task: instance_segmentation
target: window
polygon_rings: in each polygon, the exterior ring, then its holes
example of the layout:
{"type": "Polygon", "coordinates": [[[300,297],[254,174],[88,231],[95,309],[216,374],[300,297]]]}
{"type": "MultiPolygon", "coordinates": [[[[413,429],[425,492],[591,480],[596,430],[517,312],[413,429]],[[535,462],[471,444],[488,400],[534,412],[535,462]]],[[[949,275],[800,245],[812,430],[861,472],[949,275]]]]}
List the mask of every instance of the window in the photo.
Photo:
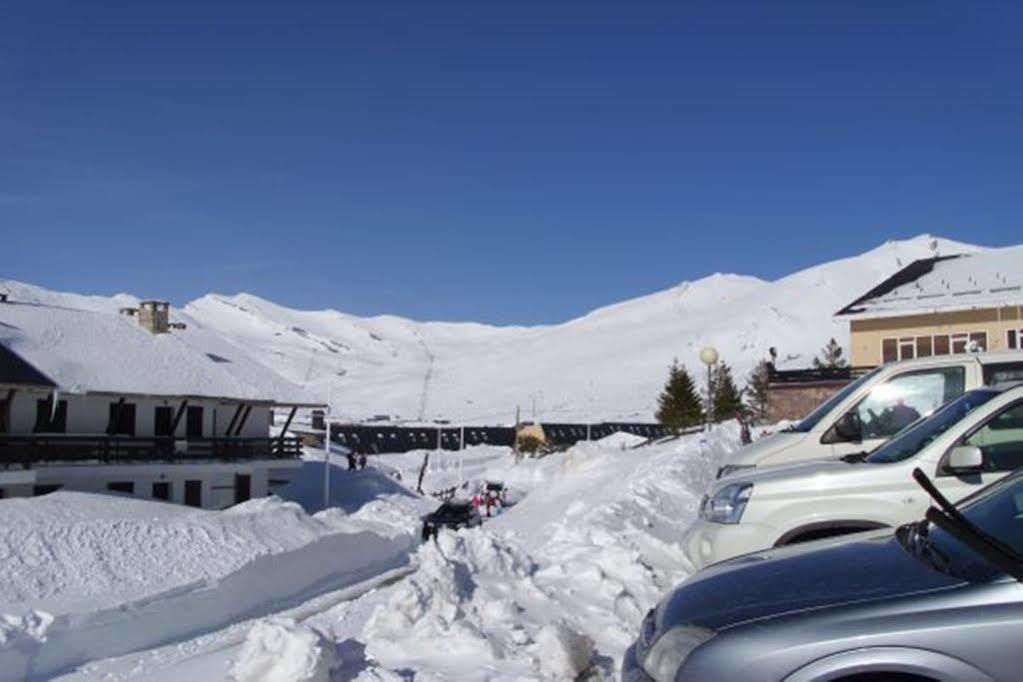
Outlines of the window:
{"type": "Polygon", "coordinates": [[[993,385],[1017,381],[1023,381],[1023,362],[1007,362],[1005,363],[985,364],[983,368],[984,381],[986,385],[993,385]]]}
{"type": "MultiPolygon", "coordinates": [[[[979,352],[988,350],[988,332],[976,332],[932,335],[912,337],[888,338],[882,340],[882,362],[885,363],[922,357],[941,356],[953,353],[979,352]]],[[[1009,344],[1016,338],[1023,344],[1023,336],[1012,336],[1013,332],[1010,330],[1009,344]]]]}
{"type": "Polygon", "coordinates": [[[884,339],[882,342],[882,362],[884,363],[893,362],[898,360],[898,344],[896,339],[884,339]]]}
{"type": "Polygon", "coordinates": [[[5,398],[0,400],[0,433],[6,433],[8,430],[8,418],[10,401],[5,398]]]}
{"type": "Polygon", "coordinates": [[[963,367],[949,367],[902,373],[876,387],[855,407],[862,425],[864,439],[888,438],[923,416],[928,415],[943,404],[962,394],[965,388],[965,371],[963,367]]]}
{"type": "Polygon", "coordinates": [[[134,495],[134,483],[130,481],[116,481],[114,482],[108,482],[107,487],[107,491],[122,493],[130,495],[134,495]]]}
{"type": "Polygon", "coordinates": [[[1023,329],[1011,329],[1007,331],[1007,349],[1018,349],[1023,350],[1023,329]]]}
{"type": "Polygon", "coordinates": [[[49,399],[37,400],[36,419],[34,429],[34,433],[66,433],[67,411],[67,402],[64,400],[58,400],[55,411],[52,398],[49,399]]]}
{"type": "Polygon", "coordinates": [[[186,416],[186,438],[190,440],[195,439],[201,439],[203,436],[204,410],[202,406],[188,406],[186,416]]]}
{"type": "Polygon", "coordinates": [[[202,507],[202,484],[201,480],[193,480],[185,480],[184,501],[187,506],[202,507]]]}
{"type": "Polygon", "coordinates": [[[152,498],[160,500],[169,501],[171,497],[171,488],[169,482],[154,482],[152,485],[152,498]]]}
{"type": "Polygon", "coordinates": [[[1016,403],[999,412],[965,439],[964,444],[978,447],[983,454],[983,467],[985,471],[994,472],[1012,471],[1023,465],[1023,403],[1016,403]]]}
{"type": "Polygon", "coordinates": [[[118,401],[109,405],[109,415],[107,431],[108,435],[118,435],[135,436],[135,416],[136,408],[135,404],[118,401]]]}
{"type": "Polygon", "coordinates": [[[969,335],[964,333],[950,335],[951,345],[951,350],[953,354],[959,354],[967,352],[967,346],[969,342],[969,335]]]}
{"type": "Polygon", "coordinates": [[[917,357],[928,357],[932,355],[932,337],[926,336],[922,336],[916,338],[916,353],[917,357]]]}
{"type": "Polygon", "coordinates": [[[167,406],[157,406],[154,412],[154,435],[158,437],[165,437],[174,435],[171,432],[173,424],[173,411],[171,407],[167,406]]]}
{"type": "Polygon", "coordinates": [[[915,357],[915,340],[912,336],[907,338],[901,338],[899,341],[899,356],[901,360],[912,359],[915,357]]]}

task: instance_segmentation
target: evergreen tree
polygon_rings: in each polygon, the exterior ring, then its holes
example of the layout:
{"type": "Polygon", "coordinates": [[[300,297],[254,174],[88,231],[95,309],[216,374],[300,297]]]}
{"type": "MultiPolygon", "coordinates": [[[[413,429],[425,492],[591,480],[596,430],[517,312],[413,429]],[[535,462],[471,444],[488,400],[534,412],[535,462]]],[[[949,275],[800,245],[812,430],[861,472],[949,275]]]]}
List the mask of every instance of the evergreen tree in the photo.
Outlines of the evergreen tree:
{"type": "Polygon", "coordinates": [[[724,362],[720,362],[713,368],[711,384],[711,394],[712,416],[715,422],[720,422],[736,418],[743,408],[741,395],[733,379],[729,365],[724,362]]]}
{"type": "Polygon", "coordinates": [[[769,381],[770,382],[769,364],[768,360],[760,360],[749,375],[744,392],[745,402],[748,413],[753,422],[764,422],[767,418],[769,381]]]}
{"type": "Polygon", "coordinates": [[[656,416],[659,422],[669,427],[677,433],[688,427],[700,425],[704,418],[701,402],[693,381],[684,366],[680,366],[676,358],[669,370],[669,377],[664,389],[658,398],[658,408],[656,416]]]}
{"type": "Polygon", "coordinates": [[[846,360],[842,357],[843,351],[841,347],[834,338],[831,338],[821,352],[820,356],[814,358],[813,363],[814,367],[819,369],[828,368],[841,368],[847,365],[846,360]]]}

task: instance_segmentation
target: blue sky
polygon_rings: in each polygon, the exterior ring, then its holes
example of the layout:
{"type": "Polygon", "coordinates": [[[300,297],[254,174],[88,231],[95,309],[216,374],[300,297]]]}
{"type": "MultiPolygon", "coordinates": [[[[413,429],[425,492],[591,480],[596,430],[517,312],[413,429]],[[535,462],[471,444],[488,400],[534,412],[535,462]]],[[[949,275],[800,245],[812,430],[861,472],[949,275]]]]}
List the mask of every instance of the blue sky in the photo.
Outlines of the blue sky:
{"type": "Polygon", "coordinates": [[[0,33],[0,275],[66,290],[163,296],[179,304],[209,291],[255,293],[292,306],[504,323],[552,322],[719,270],[772,277],[924,231],[991,246],[1021,242],[1020,189],[1023,185],[1022,9],[1010,2],[846,2],[372,2],[32,2],[7,3],[0,33]]]}

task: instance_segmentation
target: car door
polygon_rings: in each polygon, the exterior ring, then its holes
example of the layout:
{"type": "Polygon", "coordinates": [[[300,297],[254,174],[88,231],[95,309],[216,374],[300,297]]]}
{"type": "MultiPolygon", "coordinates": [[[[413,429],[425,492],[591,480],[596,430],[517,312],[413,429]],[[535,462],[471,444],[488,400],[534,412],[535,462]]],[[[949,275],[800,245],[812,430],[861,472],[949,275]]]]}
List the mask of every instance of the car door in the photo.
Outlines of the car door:
{"type": "Polygon", "coordinates": [[[956,475],[944,469],[949,453],[945,454],[938,466],[935,479],[943,493],[952,501],[956,501],[997,480],[1023,466],[1023,401],[1016,401],[1000,409],[957,441],[955,445],[979,447],[983,457],[982,471],[976,474],[956,475]]]}
{"type": "Polygon", "coordinates": [[[831,445],[833,457],[837,458],[850,453],[873,450],[903,428],[962,394],[966,384],[966,367],[962,365],[945,366],[921,369],[898,373],[876,386],[845,414],[851,414],[860,426],[860,439],[847,440],[839,436],[833,427],[826,432],[822,441],[831,445]]]}

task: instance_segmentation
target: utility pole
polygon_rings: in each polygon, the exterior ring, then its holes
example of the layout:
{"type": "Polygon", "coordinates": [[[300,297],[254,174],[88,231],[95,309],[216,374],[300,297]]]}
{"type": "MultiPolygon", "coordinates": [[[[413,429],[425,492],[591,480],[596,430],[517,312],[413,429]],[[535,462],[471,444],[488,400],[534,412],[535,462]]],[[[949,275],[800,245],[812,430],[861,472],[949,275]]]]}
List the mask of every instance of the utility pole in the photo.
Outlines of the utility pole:
{"type": "Polygon", "coordinates": [[[331,459],[330,455],[331,445],[331,415],[332,387],[328,394],[328,401],[324,411],[324,463],[323,486],[323,509],[329,508],[330,504],[330,477],[331,459]]]}

